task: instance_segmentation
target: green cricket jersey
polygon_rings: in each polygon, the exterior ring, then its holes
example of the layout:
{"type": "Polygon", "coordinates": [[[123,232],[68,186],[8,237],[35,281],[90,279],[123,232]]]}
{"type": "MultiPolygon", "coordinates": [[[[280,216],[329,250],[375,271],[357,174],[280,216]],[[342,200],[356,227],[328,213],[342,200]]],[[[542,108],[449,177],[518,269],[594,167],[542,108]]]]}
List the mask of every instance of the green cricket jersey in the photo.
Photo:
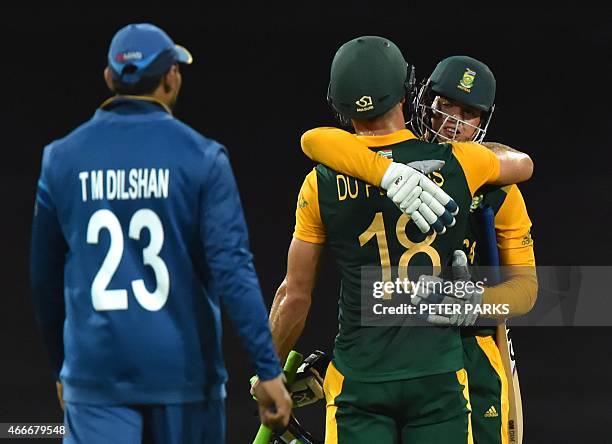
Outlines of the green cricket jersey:
{"type": "MultiPolygon", "coordinates": [[[[490,168],[489,178],[498,174],[498,164],[491,160],[487,150],[460,148],[447,144],[432,144],[418,140],[409,131],[405,130],[386,136],[361,138],[372,148],[397,162],[407,163],[418,160],[435,159],[445,160],[445,167],[429,176],[453,198],[460,208],[455,226],[443,235],[421,233],[413,222],[405,215],[377,188],[349,176],[343,175],[320,164],[308,175],[300,193],[296,215],[295,237],[308,242],[326,243],[332,251],[340,270],[341,288],[339,303],[339,332],[335,343],[334,364],[343,375],[358,381],[376,382],[405,379],[456,371],[463,367],[461,343],[458,328],[424,327],[367,327],[361,325],[361,267],[402,267],[448,265],[454,250],[461,248],[466,230],[474,183],[468,183],[464,169],[490,168]]],[[[483,180],[488,180],[480,171],[483,180]]]]}

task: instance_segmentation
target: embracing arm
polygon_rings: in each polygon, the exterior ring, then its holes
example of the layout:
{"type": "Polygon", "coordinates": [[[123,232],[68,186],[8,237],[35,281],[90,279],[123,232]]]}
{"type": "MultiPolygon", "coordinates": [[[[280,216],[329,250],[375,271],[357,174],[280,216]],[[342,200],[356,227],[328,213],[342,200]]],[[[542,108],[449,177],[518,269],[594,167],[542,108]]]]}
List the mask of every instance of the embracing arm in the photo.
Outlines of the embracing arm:
{"type": "Polygon", "coordinates": [[[301,136],[301,146],[304,153],[311,159],[327,166],[341,173],[355,177],[377,187],[381,185],[382,178],[393,161],[381,156],[372,151],[354,135],[341,129],[330,127],[322,127],[309,130],[301,136]]]}
{"type": "Polygon", "coordinates": [[[533,241],[530,232],[532,224],[527,211],[524,199],[518,187],[514,185],[507,189],[507,196],[495,217],[495,226],[496,238],[503,274],[504,282],[495,286],[486,288],[483,297],[483,302],[490,304],[509,304],[509,314],[505,317],[512,317],[526,314],[532,309],[537,299],[538,287],[533,241]]]}
{"type": "Polygon", "coordinates": [[[500,174],[494,184],[504,185],[508,184],[524,182],[531,178],[533,173],[534,165],[532,160],[529,155],[503,144],[495,142],[482,142],[482,145],[492,151],[500,161],[500,174]]]}
{"type": "MultiPolygon", "coordinates": [[[[311,159],[323,164],[337,171],[360,179],[375,186],[380,186],[383,177],[392,163],[390,159],[381,156],[371,150],[352,133],[333,127],[322,127],[309,130],[302,135],[301,142],[302,151],[311,159]]],[[[523,182],[529,179],[533,172],[533,162],[528,155],[500,143],[494,142],[486,142],[480,145],[473,142],[453,142],[453,147],[459,146],[465,149],[466,145],[485,147],[495,155],[490,158],[496,158],[499,169],[485,170],[486,176],[479,186],[485,183],[504,185],[523,182]]],[[[480,164],[479,169],[484,169],[480,164]]]]}
{"type": "Polygon", "coordinates": [[[527,314],[533,307],[537,298],[538,284],[535,267],[521,266],[509,266],[504,268],[503,276],[504,282],[492,287],[486,287],[483,296],[483,303],[492,305],[507,304],[509,313],[503,316],[491,315],[493,316],[483,315],[484,317],[499,318],[508,318],[527,314]]]}

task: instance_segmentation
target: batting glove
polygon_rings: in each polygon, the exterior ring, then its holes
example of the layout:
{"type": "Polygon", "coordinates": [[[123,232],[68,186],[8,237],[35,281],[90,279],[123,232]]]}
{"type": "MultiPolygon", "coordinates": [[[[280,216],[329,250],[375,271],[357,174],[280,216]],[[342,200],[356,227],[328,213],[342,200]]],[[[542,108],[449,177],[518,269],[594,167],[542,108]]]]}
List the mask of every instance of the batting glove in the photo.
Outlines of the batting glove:
{"type": "Polygon", "coordinates": [[[424,174],[440,169],[444,165],[444,161],[432,160],[430,161],[420,161],[407,165],[395,162],[390,165],[381,181],[381,187],[387,191],[387,195],[401,211],[409,215],[422,233],[428,233],[432,228],[439,234],[445,233],[447,227],[453,227],[456,221],[454,217],[458,212],[458,207],[454,200],[424,174]]]}
{"type": "Polygon", "coordinates": [[[323,385],[326,370],[329,363],[329,358],[322,352],[317,350],[306,358],[296,373],[293,384],[289,388],[294,405],[294,407],[300,407],[314,403],[324,398],[323,385]]]}
{"type": "Polygon", "coordinates": [[[475,308],[482,303],[483,295],[482,287],[478,287],[473,283],[465,285],[471,280],[466,254],[461,250],[456,250],[453,255],[452,269],[453,280],[449,282],[434,276],[421,276],[419,280],[411,299],[412,303],[418,306],[427,304],[426,316],[427,322],[437,325],[450,326],[473,326],[478,316],[475,308]],[[452,306],[456,310],[450,310],[452,306]]]}

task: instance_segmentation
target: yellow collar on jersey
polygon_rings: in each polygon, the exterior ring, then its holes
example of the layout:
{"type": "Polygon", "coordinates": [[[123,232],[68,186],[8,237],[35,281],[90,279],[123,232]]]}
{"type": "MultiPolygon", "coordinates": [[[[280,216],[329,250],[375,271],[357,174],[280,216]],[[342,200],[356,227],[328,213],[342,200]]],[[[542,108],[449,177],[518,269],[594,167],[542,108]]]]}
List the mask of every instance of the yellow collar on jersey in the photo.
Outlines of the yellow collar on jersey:
{"type": "Polygon", "coordinates": [[[149,102],[154,103],[162,107],[168,114],[172,115],[171,109],[165,104],[157,99],[149,96],[131,95],[116,95],[106,100],[101,104],[99,108],[103,109],[112,103],[113,101],[123,99],[142,101],[146,101],[149,102]]]}
{"type": "Polygon", "coordinates": [[[368,147],[379,147],[391,145],[399,143],[405,141],[418,138],[409,130],[407,129],[404,129],[388,134],[376,136],[369,136],[357,135],[357,138],[368,147]]]}

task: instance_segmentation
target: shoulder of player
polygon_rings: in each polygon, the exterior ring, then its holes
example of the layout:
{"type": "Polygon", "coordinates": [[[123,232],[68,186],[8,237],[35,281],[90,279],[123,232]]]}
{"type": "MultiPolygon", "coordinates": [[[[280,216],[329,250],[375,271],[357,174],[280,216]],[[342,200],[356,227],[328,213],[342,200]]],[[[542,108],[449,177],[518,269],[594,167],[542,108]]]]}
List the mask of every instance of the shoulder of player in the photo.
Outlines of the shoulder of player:
{"type": "Polygon", "coordinates": [[[329,173],[326,171],[334,171],[323,165],[319,164],[306,174],[303,180],[303,184],[311,184],[311,186],[317,186],[320,175],[325,175],[329,173]]]}
{"type": "Polygon", "coordinates": [[[175,130],[181,144],[187,147],[191,146],[206,155],[210,154],[215,155],[220,151],[227,153],[227,148],[217,141],[202,134],[187,124],[178,119],[175,118],[164,122],[170,127],[175,130]]]}
{"type": "Polygon", "coordinates": [[[48,162],[60,155],[64,152],[69,151],[71,147],[76,146],[83,136],[88,132],[92,125],[93,119],[86,121],[61,138],[54,140],[44,147],[44,155],[48,162]]]}
{"type": "Polygon", "coordinates": [[[416,160],[437,159],[445,162],[445,167],[442,169],[448,173],[454,170],[453,154],[451,145],[425,141],[418,139],[410,139],[390,147],[392,154],[392,160],[396,162],[407,163],[416,160]]]}
{"type": "Polygon", "coordinates": [[[322,175],[320,176],[325,177],[330,176],[328,177],[334,176],[339,173],[327,166],[323,164],[317,164],[313,170],[309,172],[308,176],[312,174],[317,175],[322,175]]]}
{"type": "Polygon", "coordinates": [[[412,138],[401,142],[387,147],[380,147],[379,151],[382,150],[392,150],[394,154],[396,154],[404,149],[409,150],[413,150],[416,148],[421,148],[426,149],[428,153],[437,153],[434,155],[441,156],[446,153],[450,153],[453,147],[448,143],[443,143],[431,142],[424,140],[416,138],[412,138]]]}
{"type": "Polygon", "coordinates": [[[450,145],[452,149],[453,153],[460,154],[467,154],[481,152],[479,153],[486,152],[490,152],[490,150],[484,146],[476,142],[470,141],[462,142],[455,141],[451,142],[448,142],[443,145],[450,145]]]}
{"type": "Polygon", "coordinates": [[[336,186],[339,179],[338,176],[350,177],[347,175],[339,172],[323,164],[317,164],[315,168],[309,172],[304,181],[314,181],[318,188],[319,189],[335,189],[336,186]]]}

